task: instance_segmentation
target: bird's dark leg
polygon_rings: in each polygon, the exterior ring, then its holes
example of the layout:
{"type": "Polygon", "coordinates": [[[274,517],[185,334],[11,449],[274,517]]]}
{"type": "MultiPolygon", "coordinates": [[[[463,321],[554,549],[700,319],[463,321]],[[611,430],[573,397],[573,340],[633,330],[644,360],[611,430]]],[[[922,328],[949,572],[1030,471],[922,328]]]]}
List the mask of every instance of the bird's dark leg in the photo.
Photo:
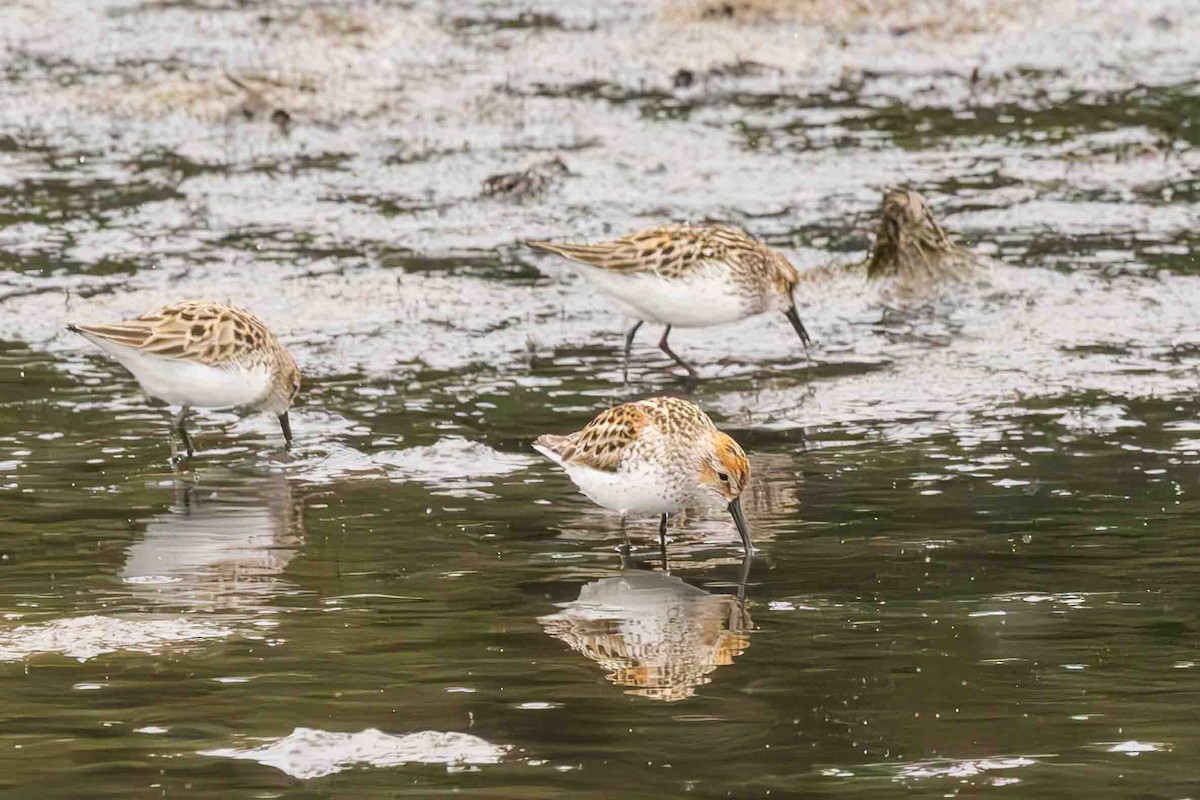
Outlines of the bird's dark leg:
{"type": "Polygon", "coordinates": [[[669,572],[669,567],[667,559],[666,538],[667,525],[668,515],[664,513],[661,518],[659,529],[660,537],[660,548],[664,572],[669,572]]]}
{"type": "Polygon", "coordinates": [[[277,416],[285,439],[285,449],[290,449],[293,439],[288,414],[286,411],[277,416]]]}
{"type": "Polygon", "coordinates": [[[182,441],[188,457],[191,458],[194,454],[194,450],[185,426],[185,418],[189,409],[187,405],[183,405],[173,419],[173,426],[182,441]]]}
{"type": "Polygon", "coordinates": [[[668,341],[669,334],[672,326],[668,325],[665,329],[659,344],[661,350],[680,366],[684,368],[688,374],[688,383],[692,385],[696,384],[699,380],[699,376],[697,372],[670,348],[668,341]]]}
{"type": "Polygon", "coordinates": [[[621,531],[624,538],[623,555],[628,556],[631,554],[632,550],[631,544],[626,527],[626,518],[623,514],[621,517],[621,531]]]}
{"type": "Polygon", "coordinates": [[[625,340],[624,354],[623,377],[623,381],[628,382],[628,371],[631,354],[631,350],[635,335],[643,323],[640,319],[633,326],[626,335],[625,340]]]}
{"type": "Polygon", "coordinates": [[[171,428],[168,434],[168,438],[171,452],[169,461],[173,469],[177,468],[182,459],[179,450],[179,446],[176,440],[174,418],[172,415],[171,420],[171,428]]]}

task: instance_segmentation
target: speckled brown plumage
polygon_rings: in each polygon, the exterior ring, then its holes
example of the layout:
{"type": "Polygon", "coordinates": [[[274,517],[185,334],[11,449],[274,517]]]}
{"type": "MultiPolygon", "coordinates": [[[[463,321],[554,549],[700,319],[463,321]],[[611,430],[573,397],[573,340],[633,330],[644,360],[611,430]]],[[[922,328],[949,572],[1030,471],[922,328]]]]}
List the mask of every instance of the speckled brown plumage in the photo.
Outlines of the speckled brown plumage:
{"type": "Polygon", "coordinates": [[[901,289],[911,292],[945,283],[967,279],[979,271],[979,263],[975,256],[952,242],[930,211],[924,198],[917,191],[901,188],[893,188],[886,191],[881,204],[875,242],[867,263],[867,275],[870,280],[890,279],[901,289]]]}
{"type": "Polygon", "coordinates": [[[208,301],[183,301],[168,305],[130,320],[100,325],[76,325],[74,329],[156,356],[191,361],[209,366],[237,366],[249,369],[262,365],[274,368],[277,390],[290,403],[301,388],[299,372],[292,357],[258,317],[239,307],[208,301]]]}
{"type": "Polygon", "coordinates": [[[693,225],[684,223],[663,225],[635,232],[611,241],[593,245],[559,244],[543,241],[530,241],[529,245],[593,266],[626,274],[647,272],[670,278],[681,277],[705,265],[726,264],[737,281],[752,286],[766,281],[778,292],[789,293],[798,280],[798,273],[786,258],[740,229],[718,225],[693,225]]]}
{"type": "Polygon", "coordinates": [[[625,455],[636,455],[640,447],[647,443],[639,437],[646,425],[653,425],[664,441],[681,442],[699,441],[706,434],[717,430],[703,411],[693,404],[677,398],[659,397],[615,406],[602,412],[580,431],[565,436],[545,435],[538,439],[538,444],[557,452],[564,462],[579,464],[603,471],[616,471],[625,455]]]}
{"type": "Polygon", "coordinates": [[[660,514],[660,546],[665,554],[666,517],[682,510],[705,495],[725,502],[748,553],[752,550],[748,526],[741,509],[740,497],[750,480],[750,464],[743,450],[731,437],[720,431],[697,405],[678,398],[659,397],[621,405],[600,413],[582,430],[566,435],[543,435],[534,444],[534,448],[562,467],[581,492],[598,505],[621,514],[660,514]]]}
{"type": "Polygon", "coordinates": [[[796,310],[794,292],[800,274],[783,256],[737,228],[719,225],[668,224],[640,231],[595,245],[530,241],[529,246],[560,255],[581,265],[575,270],[627,315],[638,321],[627,333],[625,343],[626,366],[635,334],[644,321],[666,326],[658,348],[687,371],[689,384],[697,381],[700,374],[669,347],[668,338],[673,327],[698,328],[726,324],[771,311],[784,312],[806,348],[811,340],[796,310]]]}
{"type": "Polygon", "coordinates": [[[263,323],[247,311],[231,306],[203,301],[185,301],[166,306],[133,319],[105,325],[78,325],[79,329],[146,352],[166,357],[187,359],[211,366],[253,355],[269,339],[273,338],[263,323]]]}
{"type": "MultiPolygon", "coordinates": [[[[245,409],[275,413],[288,446],[292,440],[288,411],[300,391],[300,373],[291,355],[257,317],[242,308],[209,301],[185,301],[168,305],[136,318],[108,324],[70,324],[67,328],[79,333],[128,369],[148,396],[178,409],[172,423],[190,458],[195,453],[184,422],[190,408],[245,409]]],[[[178,455],[172,438],[173,455],[178,455]]]]}

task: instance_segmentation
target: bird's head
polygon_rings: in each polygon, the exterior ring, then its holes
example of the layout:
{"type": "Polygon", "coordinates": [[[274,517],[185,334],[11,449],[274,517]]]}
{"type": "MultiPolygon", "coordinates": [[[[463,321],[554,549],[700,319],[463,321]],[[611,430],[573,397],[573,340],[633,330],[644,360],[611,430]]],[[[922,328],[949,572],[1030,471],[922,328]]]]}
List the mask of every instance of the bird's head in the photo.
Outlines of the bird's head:
{"type": "Polygon", "coordinates": [[[728,435],[714,430],[710,436],[710,450],[701,468],[700,482],[722,499],[734,522],[748,554],[753,551],[748,526],[740,502],[740,497],[750,480],[750,465],[747,457],[740,445],[728,435]]]}
{"type": "Polygon", "coordinates": [[[713,431],[710,437],[710,448],[701,468],[700,482],[727,503],[734,502],[740,495],[750,480],[750,467],[748,459],[744,451],[733,438],[720,431],[713,431]]]}

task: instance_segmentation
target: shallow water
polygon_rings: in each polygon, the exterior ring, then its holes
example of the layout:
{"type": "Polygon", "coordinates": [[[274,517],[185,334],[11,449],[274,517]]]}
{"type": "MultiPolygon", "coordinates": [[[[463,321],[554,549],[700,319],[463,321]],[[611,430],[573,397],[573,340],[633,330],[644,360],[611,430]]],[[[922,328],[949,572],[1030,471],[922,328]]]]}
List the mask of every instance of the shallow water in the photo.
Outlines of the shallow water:
{"type": "Polygon", "coordinates": [[[0,673],[5,693],[0,784],[12,796],[490,796],[494,797],[829,796],[1192,796],[1200,785],[1196,509],[1200,285],[1195,262],[1198,18],[1185,3],[1078,3],[1053,30],[1019,13],[997,32],[951,34],[702,22],[632,4],[450,5],[65,2],[6,6],[0,134],[0,673]],[[727,515],[700,510],[672,524],[668,576],[658,563],[654,520],[630,522],[636,554],[622,559],[620,524],[588,504],[528,444],[540,432],[573,430],[614,401],[678,390],[649,330],[640,334],[628,385],[621,383],[622,321],[555,260],[521,248],[527,237],[599,237],[663,219],[725,219],[747,226],[809,270],[863,258],[882,188],[903,181],[924,193],[948,230],[996,261],[985,283],[900,307],[850,269],[816,270],[805,280],[802,314],[816,341],[810,364],[783,318],[673,334],[672,343],[706,375],[694,396],[750,452],[755,478],[744,506],[761,553],[747,565],[727,515]],[[131,377],[62,330],[65,322],[118,318],[185,295],[234,300],[259,312],[292,350],[306,377],[292,451],[283,453],[273,419],[199,413],[192,428],[200,456],[179,470],[168,464],[167,414],[144,401],[131,377]],[[542,195],[518,201],[481,196],[483,179],[557,156],[571,169],[542,195]],[[260,77],[271,102],[253,109],[222,73],[260,77]],[[287,133],[267,119],[275,104],[293,117],[287,133]]]}

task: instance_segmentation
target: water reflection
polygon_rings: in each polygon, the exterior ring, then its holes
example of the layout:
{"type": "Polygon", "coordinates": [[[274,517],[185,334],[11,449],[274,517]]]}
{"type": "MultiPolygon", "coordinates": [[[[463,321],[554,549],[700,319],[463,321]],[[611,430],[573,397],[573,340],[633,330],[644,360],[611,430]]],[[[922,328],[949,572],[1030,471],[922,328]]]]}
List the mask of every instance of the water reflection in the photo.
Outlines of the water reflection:
{"type": "Polygon", "coordinates": [[[546,633],[560,640],[607,670],[607,679],[620,686],[631,687],[627,693],[669,702],[686,699],[711,680],[710,676],[718,667],[729,665],[749,647],[752,622],[745,603],[745,588],[751,562],[748,557],[743,564],[736,595],[712,594],[665,572],[627,570],[616,576],[597,580],[583,586],[577,600],[564,604],[559,612],[538,618],[546,633]]]}
{"type": "Polygon", "coordinates": [[[158,604],[185,606],[190,610],[227,611],[251,611],[261,607],[291,585],[278,577],[296,554],[302,541],[302,516],[289,482],[281,475],[241,482],[215,485],[201,480],[178,479],[175,484],[175,501],[169,510],[148,520],[143,538],[129,548],[120,576],[138,597],[158,604]]]}

